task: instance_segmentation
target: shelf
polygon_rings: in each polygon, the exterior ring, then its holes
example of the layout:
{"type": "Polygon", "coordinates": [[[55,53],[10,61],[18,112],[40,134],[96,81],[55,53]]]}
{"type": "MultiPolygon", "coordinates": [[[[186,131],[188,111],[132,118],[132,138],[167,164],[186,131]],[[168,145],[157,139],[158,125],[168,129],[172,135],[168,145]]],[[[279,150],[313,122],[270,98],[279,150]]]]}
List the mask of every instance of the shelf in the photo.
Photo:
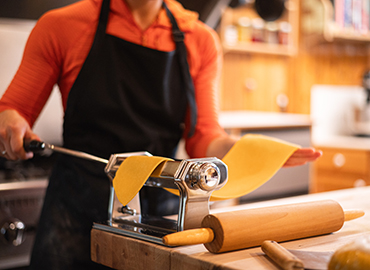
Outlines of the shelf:
{"type": "Polygon", "coordinates": [[[336,29],[334,26],[333,29],[326,33],[326,39],[329,41],[339,41],[354,42],[356,43],[361,42],[365,43],[370,42],[370,34],[361,34],[361,33],[350,30],[342,29],[336,29]]]}
{"type": "Polygon", "coordinates": [[[246,53],[267,54],[274,55],[291,56],[295,54],[296,54],[296,48],[292,46],[283,45],[277,44],[253,43],[239,43],[235,45],[229,45],[225,43],[223,43],[223,49],[225,54],[228,53],[246,53]]]}
{"type": "MultiPolygon", "coordinates": [[[[227,42],[227,32],[230,26],[234,27],[238,31],[237,27],[239,18],[243,17],[247,17],[252,20],[256,18],[260,18],[254,8],[253,4],[246,4],[237,8],[227,8],[223,13],[220,25],[219,32],[224,52],[225,53],[240,53],[263,54],[271,55],[292,56],[297,53],[298,41],[299,2],[296,0],[287,0],[285,6],[285,10],[281,17],[273,22],[277,24],[284,22],[290,25],[291,29],[286,40],[285,44],[262,42],[245,41],[227,42]]],[[[253,35],[251,26],[250,34],[253,35]]],[[[238,32],[234,36],[233,38],[240,33],[238,32]]],[[[264,35],[266,30],[264,28],[264,35]]]]}

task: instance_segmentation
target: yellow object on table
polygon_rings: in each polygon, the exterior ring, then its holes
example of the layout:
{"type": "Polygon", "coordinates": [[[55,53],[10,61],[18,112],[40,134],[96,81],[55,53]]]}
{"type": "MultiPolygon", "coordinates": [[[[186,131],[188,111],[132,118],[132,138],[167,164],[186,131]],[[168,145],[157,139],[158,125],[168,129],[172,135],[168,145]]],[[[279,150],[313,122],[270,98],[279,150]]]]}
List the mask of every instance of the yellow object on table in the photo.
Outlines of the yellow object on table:
{"type": "MultiPolygon", "coordinates": [[[[211,200],[223,200],[235,198],[243,196],[251,192],[269,180],[282,166],[291,155],[300,146],[262,135],[247,134],[238,141],[223,158],[223,162],[228,166],[228,180],[224,187],[212,193],[211,200]]],[[[117,197],[124,206],[137,194],[150,175],[154,174],[159,175],[165,163],[170,159],[161,157],[139,156],[130,156],[123,161],[116,173],[113,184],[117,197]]],[[[178,193],[177,190],[172,193],[178,193]]]]}
{"type": "Polygon", "coordinates": [[[365,236],[357,239],[348,243],[336,250],[331,259],[328,266],[328,270],[361,270],[370,269],[370,236],[365,236]]]}
{"type": "Polygon", "coordinates": [[[167,161],[172,159],[154,156],[130,156],[124,160],[117,171],[115,176],[113,180],[113,186],[115,190],[116,195],[118,199],[123,205],[127,205],[135,196],[140,190],[143,186],[148,178],[153,174],[153,176],[159,176],[162,170],[164,165],[167,161]]]}

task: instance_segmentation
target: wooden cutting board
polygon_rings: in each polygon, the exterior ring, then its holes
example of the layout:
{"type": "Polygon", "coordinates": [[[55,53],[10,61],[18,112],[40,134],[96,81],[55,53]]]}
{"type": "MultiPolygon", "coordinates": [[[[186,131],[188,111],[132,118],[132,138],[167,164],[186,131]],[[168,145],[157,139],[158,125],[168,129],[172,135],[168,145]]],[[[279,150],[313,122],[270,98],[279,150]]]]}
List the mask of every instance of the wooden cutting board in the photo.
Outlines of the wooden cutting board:
{"type": "MultiPolygon", "coordinates": [[[[154,270],[202,270],[207,269],[230,270],[244,269],[263,270],[279,270],[278,266],[263,253],[260,247],[251,248],[238,251],[228,252],[220,254],[212,254],[207,251],[203,245],[199,245],[171,248],[127,237],[101,231],[93,229],[91,233],[91,256],[92,260],[115,269],[135,270],[137,269],[154,270]]],[[[319,251],[330,252],[334,251],[343,245],[365,235],[370,235],[370,187],[358,188],[300,196],[256,203],[215,210],[213,212],[220,212],[276,205],[319,200],[326,199],[333,199],[340,203],[343,209],[360,209],[365,211],[365,216],[345,223],[343,227],[337,232],[327,235],[279,243],[289,250],[294,250],[315,252],[319,251]]]]}

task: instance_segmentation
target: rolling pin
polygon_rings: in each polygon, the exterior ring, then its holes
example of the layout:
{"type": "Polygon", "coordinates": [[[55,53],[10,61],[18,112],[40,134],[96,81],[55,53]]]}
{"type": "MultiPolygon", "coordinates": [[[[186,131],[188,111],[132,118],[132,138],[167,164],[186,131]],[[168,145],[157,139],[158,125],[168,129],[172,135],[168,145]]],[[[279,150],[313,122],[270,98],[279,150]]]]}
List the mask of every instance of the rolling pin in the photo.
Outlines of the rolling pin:
{"type": "Polygon", "coordinates": [[[204,244],[208,251],[212,253],[219,253],[247,248],[261,245],[264,240],[273,239],[278,242],[291,240],[332,233],[340,229],[343,225],[345,221],[357,218],[364,215],[364,212],[357,210],[344,212],[341,206],[336,201],[330,200],[317,201],[267,207],[211,214],[204,217],[202,221],[202,228],[183,231],[167,235],[163,239],[163,243],[170,246],[175,246],[197,244],[204,244]]]}

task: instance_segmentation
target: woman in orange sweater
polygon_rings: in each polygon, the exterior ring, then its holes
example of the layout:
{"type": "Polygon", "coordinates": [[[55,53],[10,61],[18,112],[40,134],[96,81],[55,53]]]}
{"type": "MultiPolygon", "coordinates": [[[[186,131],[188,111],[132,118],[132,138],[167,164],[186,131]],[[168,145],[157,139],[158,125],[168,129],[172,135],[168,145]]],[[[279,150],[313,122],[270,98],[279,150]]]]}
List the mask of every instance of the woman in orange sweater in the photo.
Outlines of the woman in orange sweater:
{"type": "MultiPolygon", "coordinates": [[[[197,19],[197,14],[183,9],[181,5],[173,0],[84,0],[63,8],[51,11],[40,18],[28,40],[21,65],[12,82],[0,102],[0,154],[11,160],[31,158],[33,154],[24,152],[23,140],[41,139],[31,129],[50,94],[54,84],[58,84],[65,112],[63,138],[65,147],[86,152],[106,158],[112,153],[140,151],[145,150],[160,156],[172,156],[181,137],[186,140],[186,150],[190,157],[214,156],[222,158],[237,140],[227,135],[218,124],[216,92],[221,66],[221,49],[216,33],[197,19]]],[[[90,262],[89,234],[93,221],[107,220],[109,185],[102,165],[76,158],[62,155],[58,159],[50,179],[31,262],[31,269],[93,269],[102,267],[90,262]]],[[[152,197],[145,211],[149,214],[170,214],[177,208],[167,192],[153,195],[153,191],[143,191],[143,197],[152,197]]],[[[286,166],[300,165],[320,157],[320,152],[304,148],[296,151],[287,161],[286,166]]]]}

